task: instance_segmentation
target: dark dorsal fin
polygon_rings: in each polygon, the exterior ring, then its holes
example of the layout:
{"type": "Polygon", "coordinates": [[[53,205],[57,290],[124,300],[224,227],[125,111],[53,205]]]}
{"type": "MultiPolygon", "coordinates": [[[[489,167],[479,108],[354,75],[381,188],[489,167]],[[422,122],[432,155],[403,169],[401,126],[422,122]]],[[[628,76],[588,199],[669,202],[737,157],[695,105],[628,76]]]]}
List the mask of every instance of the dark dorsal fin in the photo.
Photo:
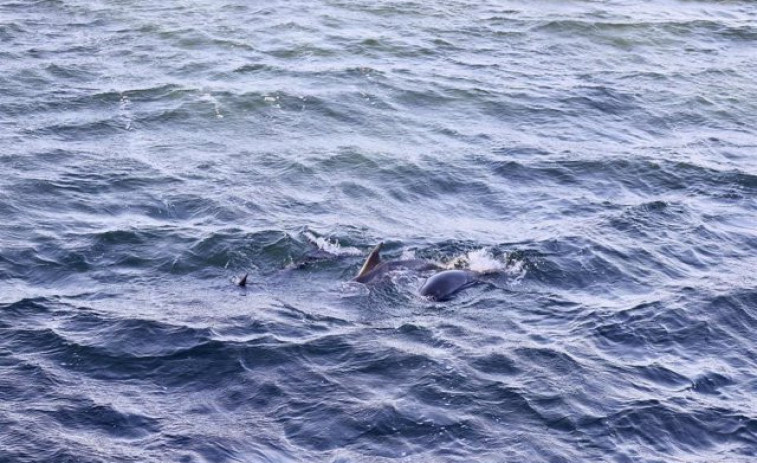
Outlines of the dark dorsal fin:
{"type": "Polygon", "coordinates": [[[248,274],[247,273],[237,281],[237,285],[241,287],[246,287],[248,274]]]}
{"type": "Polygon", "coordinates": [[[365,261],[358,274],[355,278],[359,278],[364,276],[372,270],[381,262],[380,255],[380,251],[383,245],[383,242],[379,242],[371,252],[365,261]]]}

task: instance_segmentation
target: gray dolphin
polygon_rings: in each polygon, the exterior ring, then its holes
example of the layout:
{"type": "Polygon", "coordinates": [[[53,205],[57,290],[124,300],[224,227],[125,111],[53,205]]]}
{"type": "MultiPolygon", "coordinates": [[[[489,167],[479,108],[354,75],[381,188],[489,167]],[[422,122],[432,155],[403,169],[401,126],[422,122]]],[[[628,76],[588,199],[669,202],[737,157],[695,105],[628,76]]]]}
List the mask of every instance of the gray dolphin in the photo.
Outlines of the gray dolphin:
{"type": "MultiPolygon", "coordinates": [[[[437,264],[423,259],[402,260],[382,262],[379,254],[384,243],[379,243],[370,253],[357,275],[352,281],[363,283],[371,283],[380,280],[387,272],[400,269],[418,271],[438,270],[442,267],[437,264]]],[[[423,296],[433,300],[440,301],[448,299],[459,291],[479,282],[477,273],[469,270],[444,270],[428,278],[418,292],[423,296]]]]}
{"type": "Polygon", "coordinates": [[[381,242],[372,250],[355,278],[351,280],[361,283],[371,283],[379,280],[390,271],[399,270],[427,271],[441,268],[436,264],[429,261],[420,259],[400,260],[383,262],[380,256],[380,252],[384,242],[381,242]]]}
{"type": "Polygon", "coordinates": [[[428,278],[418,291],[421,295],[436,301],[443,301],[448,299],[461,290],[475,284],[480,283],[477,273],[469,270],[460,270],[454,269],[442,271],[428,278]]]}

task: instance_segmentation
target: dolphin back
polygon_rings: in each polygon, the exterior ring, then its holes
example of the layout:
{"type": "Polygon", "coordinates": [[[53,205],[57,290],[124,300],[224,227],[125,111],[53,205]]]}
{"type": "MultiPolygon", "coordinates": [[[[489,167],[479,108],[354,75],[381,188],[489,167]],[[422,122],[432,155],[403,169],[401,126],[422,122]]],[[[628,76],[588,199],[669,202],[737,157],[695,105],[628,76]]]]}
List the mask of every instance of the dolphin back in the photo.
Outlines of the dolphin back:
{"type": "Polygon", "coordinates": [[[419,291],[421,295],[437,301],[442,301],[448,299],[458,291],[474,284],[478,282],[477,273],[467,270],[445,270],[434,275],[428,278],[419,291]]]}
{"type": "Polygon", "coordinates": [[[418,271],[418,272],[437,269],[439,266],[432,262],[420,259],[413,259],[411,260],[403,260],[383,262],[377,265],[369,271],[365,273],[361,273],[351,281],[362,283],[371,283],[379,281],[390,272],[400,270],[418,271]]]}

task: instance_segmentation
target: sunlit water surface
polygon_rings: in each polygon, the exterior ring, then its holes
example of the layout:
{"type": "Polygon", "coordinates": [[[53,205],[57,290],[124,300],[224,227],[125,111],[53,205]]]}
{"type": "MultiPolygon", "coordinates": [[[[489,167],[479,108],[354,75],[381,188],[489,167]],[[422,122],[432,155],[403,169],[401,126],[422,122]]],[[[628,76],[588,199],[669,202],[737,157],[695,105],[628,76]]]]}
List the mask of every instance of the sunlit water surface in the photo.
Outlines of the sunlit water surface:
{"type": "Polygon", "coordinates": [[[0,1],[0,460],[6,462],[389,462],[753,462],[757,443],[757,6],[752,1],[221,1],[0,1]],[[349,282],[372,247],[382,240],[386,259],[415,258],[487,272],[486,282],[439,304],[416,295],[425,274],[398,271],[371,287],[349,282]],[[246,290],[232,281],[249,272],[246,290]]]}

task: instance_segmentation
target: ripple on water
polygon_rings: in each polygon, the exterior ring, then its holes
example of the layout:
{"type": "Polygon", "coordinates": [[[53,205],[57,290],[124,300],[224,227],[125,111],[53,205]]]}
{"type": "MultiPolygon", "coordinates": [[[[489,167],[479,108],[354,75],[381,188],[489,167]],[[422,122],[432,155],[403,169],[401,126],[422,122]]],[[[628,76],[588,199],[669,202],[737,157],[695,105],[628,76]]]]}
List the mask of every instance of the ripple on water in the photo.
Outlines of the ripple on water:
{"type": "Polygon", "coordinates": [[[0,219],[0,460],[6,461],[461,461],[750,461],[757,447],[754,401],[755,263],[755,136],[754,7],[748,2],[689,2],[656,7],[648,2],[520,2],[293,2],[268,5],[139,3],[100,5],[74,0],[2,3],[0,99],[0,219]],[[396,272],[372,287],[349,282],[371,247],[384,240],[387,260],[411,256],[489,271],[483,283],[440,305],[416,294],[426,274],[396,272]],[[230,283],[249,272],[246,289],[230,283]]]}

